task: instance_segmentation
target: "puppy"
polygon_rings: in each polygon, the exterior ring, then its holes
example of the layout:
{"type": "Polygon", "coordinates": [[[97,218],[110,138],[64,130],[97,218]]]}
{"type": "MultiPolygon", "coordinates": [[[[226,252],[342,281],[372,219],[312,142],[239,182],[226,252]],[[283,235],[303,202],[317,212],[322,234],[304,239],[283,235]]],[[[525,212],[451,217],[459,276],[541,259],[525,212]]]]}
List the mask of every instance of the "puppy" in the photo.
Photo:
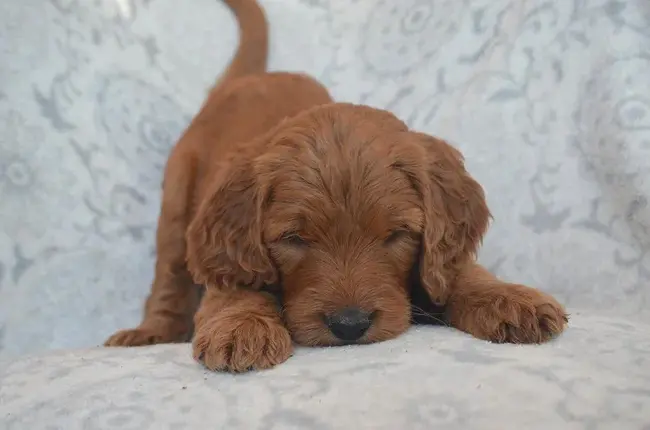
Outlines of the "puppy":
{"type": "Polygon", "coordinates": [[[265,72],[267,52],[267,22],[255,0],[225,0],[240,21],[241,42],[232,63],[173,150],[164,173],[162,205],[158,226],[155,277],[140,327],[118,332],[107,340],[107,346],[130,346],[186,341],[193,335],[193,355],[210,369],[236,372],[272,367],[290,358],[293,343],[316,346],[375,342],[393,338],[406,331],[411,322],[410,275],[413,271],[431,303],[441,307],[446,323],[479,338],[495,342],[540,343],[563,331],[568,319],[562,306],[551,296],[526,286],[502,282],[476,263],[475,255],[491,218],[481,186],[466,171],[461,154],[442,140],[411,130],[391,113],[365,106],[333,102],[324,86],[302,74],[265,72]]]}

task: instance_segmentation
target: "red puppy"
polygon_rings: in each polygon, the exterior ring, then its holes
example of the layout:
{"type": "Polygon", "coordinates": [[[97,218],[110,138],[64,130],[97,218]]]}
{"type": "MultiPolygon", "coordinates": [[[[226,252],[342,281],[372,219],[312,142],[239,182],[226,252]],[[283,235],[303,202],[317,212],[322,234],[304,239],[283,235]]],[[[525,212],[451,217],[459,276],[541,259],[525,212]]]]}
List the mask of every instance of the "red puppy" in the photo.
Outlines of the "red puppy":
{"type": "Polygon", "coordinates": [[[165,171],[162,206],[157,233],[157,261],[152,291],[146,303],[144,320],[138,328],[118,332],[105,343],[110,346],[130,346],[187,340],[193,334],[194,356],[211,369],[241,371],[271,367],[286,360],[292,352],[292,340],[303,345],[329,345],[374,342],[396,337],[409,327],[411,319],[409,275],[417,269],[420,284],[432,302],[442,305],[447,323],[479,338],[499,342],[532,343],[544,342],[563,330],[567,321],[564,309],[554,298],[538,290],[500,281],[475,262],[475,255],[488,226],[490,215],[481,186],[466,172],[461,154],[442,140],[413,131],[389,112],[358,105],[334,103],[323,86],[307,76],[289,73],[266,73],[267,26],[263,13],[254,0],[226,0],[239,19],[242,40],[234,60],[172,152],[165,171]],[[199,289],[194,283],[207,286],[199,307],[199,289]],[[271,292],[282,293],[279,302],[271,292]]]}

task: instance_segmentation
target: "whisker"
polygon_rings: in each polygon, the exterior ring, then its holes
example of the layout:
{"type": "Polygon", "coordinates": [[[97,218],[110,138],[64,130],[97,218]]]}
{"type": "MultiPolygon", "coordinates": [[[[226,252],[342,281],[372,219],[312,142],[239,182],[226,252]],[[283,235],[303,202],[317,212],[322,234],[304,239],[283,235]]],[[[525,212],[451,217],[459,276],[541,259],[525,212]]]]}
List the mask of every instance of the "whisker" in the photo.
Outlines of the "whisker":
{"type": "Polygon", "coordinates": [[[447,322],[431,313],[427,312],[418,306],[412,305],[411,307],[413,315],[427,317],[447,327],[451,327],[450,326],[447,322]]]}

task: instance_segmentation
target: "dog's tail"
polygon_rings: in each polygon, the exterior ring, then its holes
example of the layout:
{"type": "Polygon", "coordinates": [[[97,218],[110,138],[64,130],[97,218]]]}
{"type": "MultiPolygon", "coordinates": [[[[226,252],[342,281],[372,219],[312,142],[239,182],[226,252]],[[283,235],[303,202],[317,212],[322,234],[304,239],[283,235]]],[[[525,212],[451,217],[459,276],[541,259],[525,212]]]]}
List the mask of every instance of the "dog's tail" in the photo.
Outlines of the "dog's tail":
{"type": "Polygon", "coordinates": [[[217,83],[218,86],[225,82],[245,75],[266,72],[268,52],[268,24],[263,10],[259,5],[256,0],[223,0],[226,5],[231,9],[237,19],[239,27],[239,44],[234,56],[226,71],[222,74],[217,83]]]}

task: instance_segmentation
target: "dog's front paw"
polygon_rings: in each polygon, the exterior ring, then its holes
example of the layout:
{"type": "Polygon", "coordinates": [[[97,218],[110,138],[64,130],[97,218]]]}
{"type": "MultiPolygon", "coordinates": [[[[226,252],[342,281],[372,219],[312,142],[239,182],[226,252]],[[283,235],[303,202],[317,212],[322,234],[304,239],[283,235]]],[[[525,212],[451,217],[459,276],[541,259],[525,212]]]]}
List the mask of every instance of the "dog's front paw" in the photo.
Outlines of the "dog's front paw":
{"type": "Polygon", "coordinates": [[[293,348],[290,334],[278,318],[248,315],[237,317],[223,315],[214,317],[197,328],[193,341],[193,354],[195,359],[203,363],[208,369],[233,372],[244,372],[244,371],[270,368],[285,361],[291,356],[293,348]]]}
{"type": "Polygon", "coordinates": [[[568,321],[568,317],[563,307],[551,296],[541,291],[521,285],[509,284],[504,284],[498,288],[493,289],[488,293],[482,292],[480,300],[470,300],[474,305],[462,311],[456,321],[461,329],[479,338],[499,343],[544,343],[564,331],[568,321]]]}

